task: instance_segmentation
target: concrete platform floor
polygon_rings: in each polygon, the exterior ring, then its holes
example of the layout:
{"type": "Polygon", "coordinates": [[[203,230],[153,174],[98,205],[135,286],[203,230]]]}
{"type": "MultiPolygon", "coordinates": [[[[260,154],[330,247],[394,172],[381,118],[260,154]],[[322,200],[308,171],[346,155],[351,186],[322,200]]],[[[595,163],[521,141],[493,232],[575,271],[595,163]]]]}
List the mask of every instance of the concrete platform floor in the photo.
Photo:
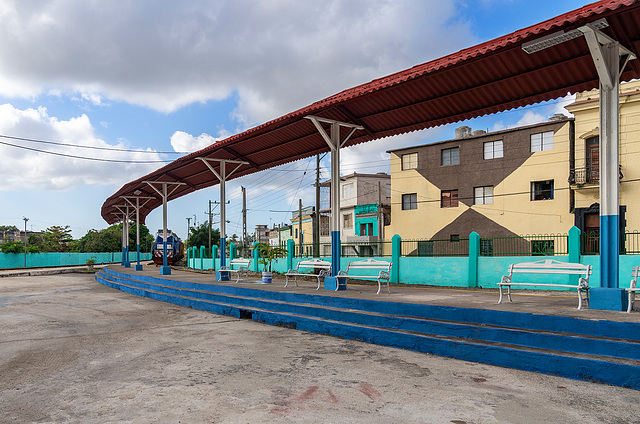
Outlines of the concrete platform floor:
{"type": "MultiPolygon", "coordinates": [[[[634,423],[640,416],[640,391],[508,369],[303,332],[204,312],[127,294],[98,284],[90,273],[0,278],[0,423],[408,423],[581,423],[634,423]]],[[[464,301],[463,292],[452,291],[446,296],[430,289],[394,290],[394,294],[379,297],[443,301],[442,296],[464,301]]],[[[375,298],[373,287],[353,287],[348,292],[330,295],[360,295],[375,298]]],[[[472,296],[490,304],[495,303],[496,294],[479,293],[472,296]]],[[[572,309],[574,299],[552,298],[572,309]]],[[[191,278],[206,280],[212,277],[192,274],[191,278]]],[[[308,287],[290,290],[316,292],[308,287]]],[[[186,277],[185,273],[176,272],[173,277],[186,277]]],[[[155,267],[144,271],[156,275],[155,267]]],[[[275,285],[265,289],[281,290],[275,285]]]]}

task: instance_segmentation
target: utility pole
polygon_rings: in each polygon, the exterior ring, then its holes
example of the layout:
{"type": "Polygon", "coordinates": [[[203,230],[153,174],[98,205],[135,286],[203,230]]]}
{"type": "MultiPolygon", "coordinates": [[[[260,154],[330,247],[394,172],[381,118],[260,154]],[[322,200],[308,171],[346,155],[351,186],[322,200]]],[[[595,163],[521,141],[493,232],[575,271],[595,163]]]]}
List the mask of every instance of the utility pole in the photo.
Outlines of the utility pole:
{"type": "Polygon", "coordinates": [[[299,199],[299,214],[298,218],[299,222],[299,235],[298,239],[300,247],[300,254],[301,256],[303,252],[302,247],[303,242],[302,231],[302,199],[299,199]]]}
{"type": "Polygon", "coordinates": [[[208,231],[209,229],[208,240],[208,245],[210,253],[211,255],[212,249],[212,239],[211,241],[212,236],[211,231],[212,233],[212,202],[213,201],[209,200],[209,210],[208,214],[209,220],[209,226],[208,231]]]}
{"type": "MultiPolygon", "coordinates": [[[[209,200],[209,208],[207,213],[207,211],[203,212],[209,217],[208,222],[209,220],[208,231],[209,229],[208,240],[208,246],[211,254],[212,244],[212,234],[213,214],[214,216],[213,210],[219,205],[219,201],[213,201],[209,200]],[[212,205],[216,205],[213,208],[212,210],[212,205]]],[[[227,201],[227,205],[231,202],[227,201]]]]}
{"type": "Polygon", "coordinates": [[[23,217],[23,219],[25,223],[25,230],[24,249],[24,266],[26,269],[27,265],[27,237],[28,239],[27,232],[27,221],[30,219],[26,217],[23,217]]]}
{"type": "Polygon", "coordinates": [[[382,182],[378,181],[378,234],[378,240],[381,241],[383,240],[384,222],[384,217],[382,204],[381,183],[382,182]]]}
{"type": "Polygon", "coordinates": [[[314,258],[320,257],[320,230],[321,226],[320,219],[320,187],[319,183],[320,177],[320,156],[318,153],[316,156],[316,171],[315,190],[316,188],[315,197],[315,218],[313,232],[313,254],[314,258]]]}
{"type": "Polygon", "coordinates": [[[186,238],[187,242],[187,246],[189,246],[190,248],[189,241],[190,224],[191,217],[187,217],[188,224],[187,231],[187,236],[186,238]]]}
{"type": "Polygon", "coordinates": [[[246,204],[246,188],[242,186],[241,187],[243,199],[242,213],[243,217],[243,240],[242,244],[243,248],[243,254],[247,255],[246,254],[248,245],[247,244],[247,230],[246,217],[247,213],[246,204]]]}

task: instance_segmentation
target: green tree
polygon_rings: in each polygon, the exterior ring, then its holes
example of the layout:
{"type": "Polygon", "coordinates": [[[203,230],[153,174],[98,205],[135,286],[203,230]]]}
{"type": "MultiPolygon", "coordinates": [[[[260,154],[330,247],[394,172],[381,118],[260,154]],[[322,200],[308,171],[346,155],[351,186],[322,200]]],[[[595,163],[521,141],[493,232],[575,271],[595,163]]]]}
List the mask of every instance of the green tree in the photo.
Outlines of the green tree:
{"type": "MultiPolygon", "coordinates": [[[[4,243],[0,243],[0,251],[4,253],[24,253],[24,243],[20,241],[11,241],[4,243]]],[[[27,248],[27,253],[40,253],[40,249],[36,246],[28,245],[27,248]]]]}
{"type": "Polygon", "coordinates": [[[71,235],[71,229],[69,225],[63,226],[51,226],[41,233],[44,240],[44,250],[50,252],[66,252],[70,250],[70,246],[69,244],[73,239],[71,235]]]}
{"type": "MultiPolygon", "coordinates": [[[[195,227],[190,228],[189,243],[190,247],[197,246],[195,247],[204,246],[208,248],[209,238],[209,227],[207,222],[195,227]]],[[[219,245],[220,241],[220,233],[219,229],[212,229],[211,236],[212,245],[219,245]]]]}
{"type": "MultiPolygon", "coordinates": [[[[77,243],[77,250],[81,252],[117,252],[122,250],[122,224],[116,224],[105,229],[99,230],[92,229],[79,239],[77,243]]],[[[149,251],[153,245],[154,238],[150,233],[148,228],[144,225],[140,225],[140,246],[141,252],[145,252],[149,251]]],[[[129,248],[131,252],[136,251],[136,228],[135,222],[130,225],[129,236],[129,248]]]]}

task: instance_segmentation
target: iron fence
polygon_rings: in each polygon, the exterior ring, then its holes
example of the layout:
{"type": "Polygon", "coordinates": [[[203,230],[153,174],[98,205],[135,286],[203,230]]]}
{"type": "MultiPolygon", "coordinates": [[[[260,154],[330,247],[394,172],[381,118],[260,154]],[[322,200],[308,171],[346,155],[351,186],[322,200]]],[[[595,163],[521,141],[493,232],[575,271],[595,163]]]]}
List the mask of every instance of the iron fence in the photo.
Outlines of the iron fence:
{"type": "MultiPolygon", "coordinates": [[[[341,242],[341,257],[380,257],[391,256],[391,241],[377,241],[373,242],[341,242]]],[[[316,244],[310,243],[295,246],[295,253],[296,257],[331,257],[331,243],[322,243],[316,244]]]]}
{"type": "MultiPolygon", "coordinates": [[[[533,235],[480,237],[480,256],[547,256],[568,255],[568,234],[538,234],[533,235]]],[[[451,237],[447,239],[431,239],[401,240],[401,257],[452,257],[469,256],[469,238],[463,238],[451,237]]],[[[374,241],[372,242],[347,242],[341,243],[341,257],[392,257],[392,241],[374,241]]],[[[331,257],[331,243],[309,243],[295,246],[294,253],[296,257],[331,257]]],[[[640,254],[640,230],[620,233],[620,254],[640,254]]],[[[580,250],[582,255],[598,255],[600,250],[600,237],[599,231],[580,233],[580,250]]],[[[237,247],[238,257],[252,257],[252,252],[248,247],[243,251],[241,247],[237,247]]],[[[211,258],[211,252],[208,248],[204,250],[204,258],[211,258]]],[[[194,258],[200,258],[201,251],[196,249],[194,258]]]]}
{"type": "Polygon", "coordinates": [[[540,235],[503,236],[493,237],[482,237],[480,240],[480,256],[543,256],[568,255],[568,234],[542,234],[540,235]]]}
{"type": "Polygon", "coordinates": [[[457,256],[468,256],[469,250],[469,238],[452,237],[448,239],[424,240],[402,240],[401,247],[401,256],[410,257],[434,257],[457,256]]]}

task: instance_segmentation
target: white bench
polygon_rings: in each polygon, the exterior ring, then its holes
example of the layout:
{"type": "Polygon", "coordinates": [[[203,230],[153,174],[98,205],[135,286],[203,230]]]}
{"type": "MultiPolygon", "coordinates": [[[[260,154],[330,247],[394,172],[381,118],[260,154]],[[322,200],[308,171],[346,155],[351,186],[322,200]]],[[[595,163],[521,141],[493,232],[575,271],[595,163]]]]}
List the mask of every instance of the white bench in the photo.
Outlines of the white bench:
{"type": "Polygon", "coordinates": [[[625,289],[628,293],[628,307],[627,312],[629,313],[632,311],[636,293],[640,288],[637,287],[637,280],[640,273],[640,267],[632,267],[632,279],[630,285],[630,287],[625,289]]]}
{"type": "Polygon", "coordinates": [[[224,266],[219,269],[220,274],[225,272],[229,274],[234,273],[236,274],[236,284],[239,281],[240,273],[244,273],[246,279],[248,275],[248,268],[251,262],[251,259],[239,258],[235,258],[237,259],[233,259],[229,262],[229,266],[224,266]],[[237,269],[233,269],[232,266],[237,266],[237,269]]]}
{"type": "Polygon", "coordinates": [[[540,260],[542,261],[514,264],[509,266],[508,274],[502,277],[501,281],[498,285],[500,289],[500,298],[498,303],[501,303],[503,298],[503,287],[506,286],[508,290],[507,294],[510,302],[512,302],[511,295],[511,286],[542,286],[566,288],[573,288],[577,289],[579,301],[578,310],[582,308],[582,291],[586,292],[586,299],[589,300],[589,277],[592,272],[592,266],[580,264],[562,262],[552,259],[540,260]],[[513,274],[548,274],[571,275],[579,275],[580,277],[577,284],[572,284],[529,282],[521,282],[516,283],[512,282],[513,274]]]}
{"type": "Polygon", "coordinates": [[[297,277],[298,276],[317,277],[318,283],[317,290],[319,290],[321,282],[319,278],[323,277],[330,276],[331,272],[331,263],[329,262],[318,259],[314,259],[312,260],[306,260],[298,263],[295,269],[289,269],[285,275],[286,280],[285,287],[286,289],[290,277],[294,277],[294,282],[298,288],[297,277]],[[305,269],[321,269],[317,274],[306,272],[301,272],[305,269]]]}
{"type": "MultiPolygon", "coordinates": [[[[381,280],[386,280],[388,292],[390,293],[389,284],[391,268],[392,268],[392,262],[383,261],[371,259],[366,260],[351,262],[347,265],[347,271],[340,271],[336,277],[338,279],[342,278],[345,280],[344,284],[346,284],[347,278],[358,279],[375,279],[378,283],[378,289],[377,294],[379,294],[381,289],[381,280]],[[362,270],[371,270],[378,271],[378,275],[370,275],[362,274],[362,270]],[[357,275],[358,271],[361,274],[357,275]]],[[[338,290],[340,284],[339,281],[336,285],[336,290],[338,290]]]]}

